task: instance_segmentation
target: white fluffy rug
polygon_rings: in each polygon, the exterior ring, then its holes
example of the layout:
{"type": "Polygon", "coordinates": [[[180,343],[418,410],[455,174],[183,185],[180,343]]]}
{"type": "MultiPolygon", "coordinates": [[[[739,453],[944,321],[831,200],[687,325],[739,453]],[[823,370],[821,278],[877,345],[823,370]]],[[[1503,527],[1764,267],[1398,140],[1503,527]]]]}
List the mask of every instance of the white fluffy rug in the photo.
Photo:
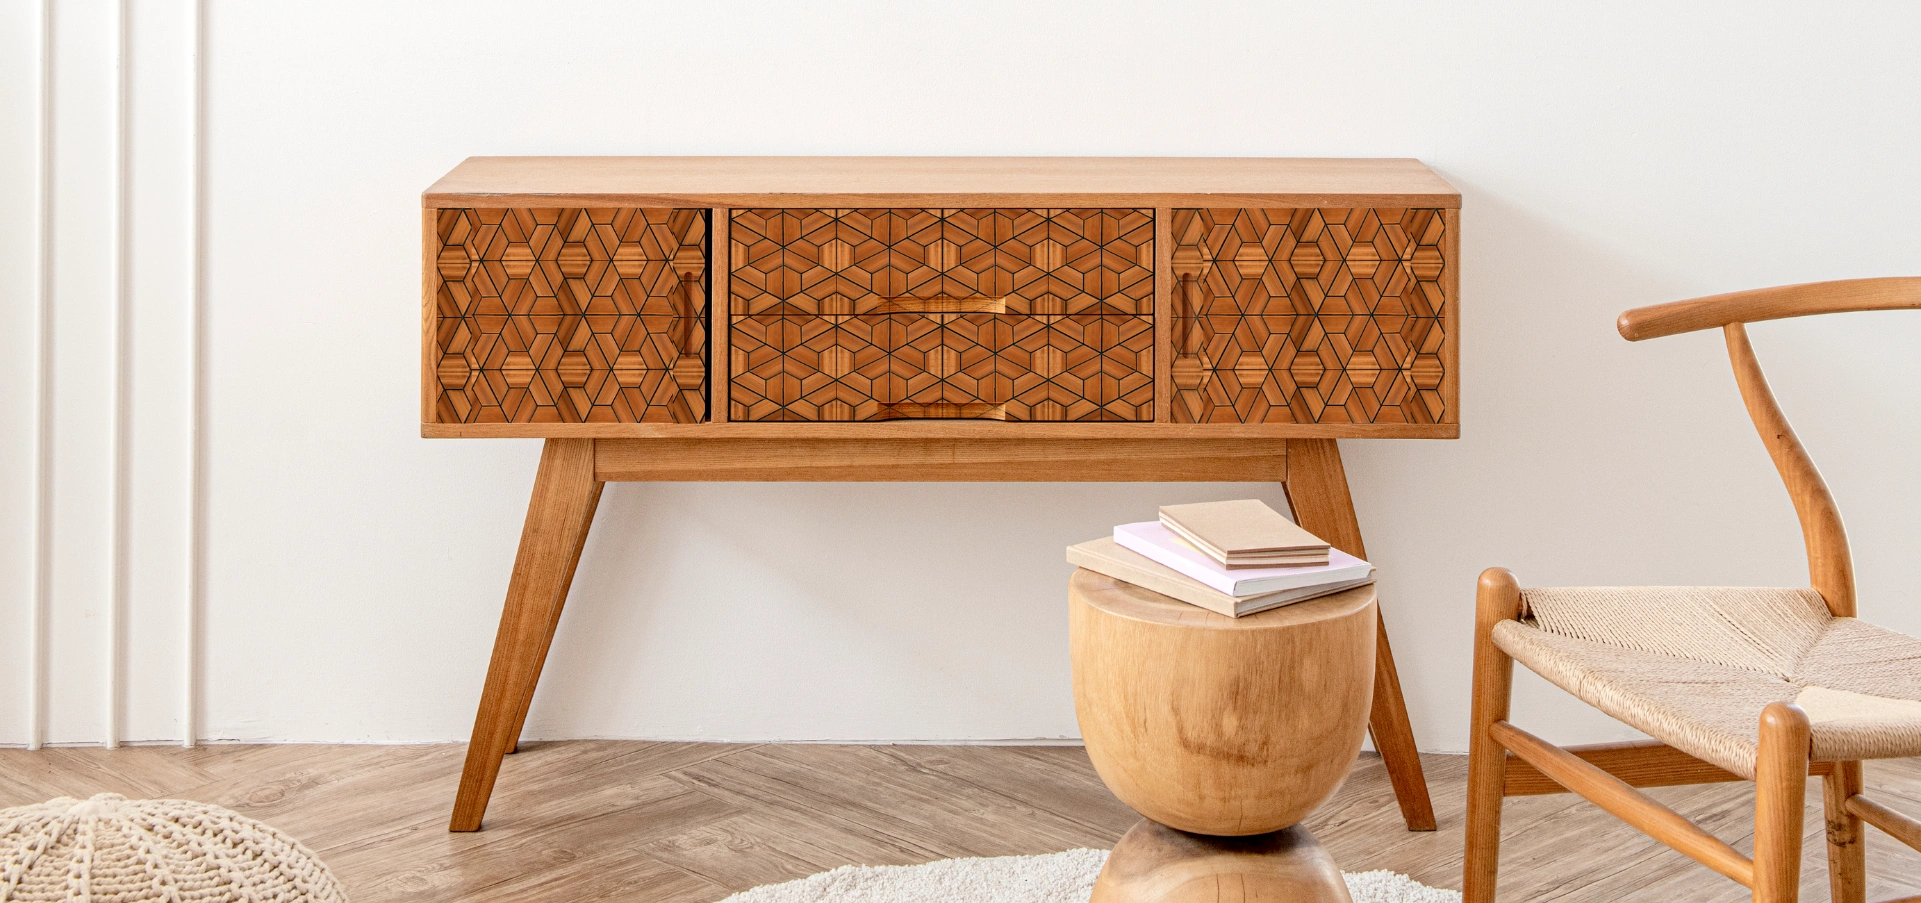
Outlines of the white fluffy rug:
{"type": "MultiPolygon", "coordinates": [[[[727,898],[721,903],[1086,903],[1108,851],[1082,848],[1050,855],[952,859],[911,866],[847,866],[785,883],[757,887],[727,898]]],[[[1459,892],[1426,887],[1405,876],[1384,870],[1344,874],[1355,903],[1459,903],[1459,892]]]]}

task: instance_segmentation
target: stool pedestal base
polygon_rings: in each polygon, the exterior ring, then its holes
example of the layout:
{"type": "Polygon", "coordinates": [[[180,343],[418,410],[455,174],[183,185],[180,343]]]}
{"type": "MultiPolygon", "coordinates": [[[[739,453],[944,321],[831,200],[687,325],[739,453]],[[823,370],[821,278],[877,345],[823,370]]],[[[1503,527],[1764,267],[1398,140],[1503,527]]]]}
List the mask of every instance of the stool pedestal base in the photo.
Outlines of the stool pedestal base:
{"type": "Polygon", "coordinates": [[[1240,837],[1222,837],[1188,834],[1143,818],[1118,843],[1094,885],[1090,903],[1345,903],[1352,903],[1339,869],[1329,854],[1304,826],[1298,825],[1272,833],[1240,837]]]}

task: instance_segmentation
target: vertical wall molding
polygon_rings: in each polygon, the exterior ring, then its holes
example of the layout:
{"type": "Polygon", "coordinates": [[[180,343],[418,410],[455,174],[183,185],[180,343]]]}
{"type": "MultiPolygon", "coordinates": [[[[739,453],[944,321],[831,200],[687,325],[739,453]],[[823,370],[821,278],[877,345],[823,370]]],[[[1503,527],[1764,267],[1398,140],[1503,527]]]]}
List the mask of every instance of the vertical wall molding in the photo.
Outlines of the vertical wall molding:
{"type": "Polygon", "coordinates": [[[132,742],[197,743],[203,732],[207,474],[205,251],[206,0],[144,5],[128,0],[79,5],[33,0],[5,9],[15,33],[39,44],[21,53],[19,80],[34,93],[11,124],[32,148],[18,158],[21,195],[32,192],[30,219],[22,217],[22,332],[15,350],[23,367],[22,524],[23,630],[23,735],[7,732],[30,749],[78,743],[114,748],[132,742]]]}
{"type": "Polygon", "coordinates": [[[120,745],[125,692],[125,627],[128,591],[129,447],[130,293],[128,279],[129,241],[129,71],[130,67],[129,0],[114,0],[114,40],[111,235],[110,263],[112,302],[111,322],[110,483],[109,595],[106,620],[107,642],[106,706],[103,745],[110,749],[120,745]]]}
{"type": "Polygon", "coordinates": [[[188,180],[187,265],[186,269],[188,430],[186,547],[183,631],[184,635],[181,728],[183,746],[194,747],[199,734],[202,591],[204,568],[204,378],[202,357],[204,333],[203,271],[204,235],[203,208],[203,151],[205,108],[205,0],[190,0],[190,103],[187,176],[188,180]]]}
{"type": "Polygon", "coordinates": [[[27,748],[40,749],[47,736],[49,623],[51,603],[51,496],[53,375],[52,330],[53,210],[52,204],[53,64],[54,0],[42,0],[39,5],[38,114],[35,162],[36,195],[34,284],[35,288],[33,385],[34,413],[32,444],[33,466],[31,497],[31,578],[27,748]]]}

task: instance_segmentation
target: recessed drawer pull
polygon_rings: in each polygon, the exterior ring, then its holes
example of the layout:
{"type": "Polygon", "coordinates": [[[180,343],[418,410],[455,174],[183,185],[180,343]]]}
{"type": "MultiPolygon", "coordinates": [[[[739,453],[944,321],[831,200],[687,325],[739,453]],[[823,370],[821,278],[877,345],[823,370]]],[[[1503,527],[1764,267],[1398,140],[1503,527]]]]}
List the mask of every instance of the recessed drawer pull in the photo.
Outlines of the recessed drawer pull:
{"type": "Polygon", "coordinates": [[[1192,273],[1179,272],[1171,310],[1173,357],[1170,375],[1177,389],[1197,389],[1204,377],[1198,353],[1190,351],[1189,346],[1194,321],[1198,316],[1191,294],[1195,278],[1192,273]]]}
{"type": "Polygon", "coordinates": [[[1193,278],[1192,274],[1182,273],[1179,277],[1173,300],[1172,320],[1173,332],[1173,346],[1177,357],[1187,354],[1193,307],[1190,295],[1193,278]]]}
{"type": "Polygon", "coordinates": [[[694,294],[698,291],[699,274],[683,272],[681,276],[678,309],[676,313],[676,324],[675,347],[677,352],[682,355],[693,353],[692,343],[693,329],[698,313],[698,305],[694,294]]]}
{"type": "Polygon", "coordinates": [[[932,297],[884,297],[872,312],[879,314],[906,313],[930,314],[941,313],[978,313],[1003,314],[1007,312],[1006,299],[1002,297],[965,297],[936,296],[932,297]]]}
{"type": "Polygon", "coordinates": [[[938,419],[1007,420],[1006,404],[971,402],[964,403],[946,402],[925,403],[883,403],[873,419],[879,421],[910,419],[938,419]]]}
{"type": "Polygon", "coordinates": [[[695,330],[704,300],[700,295],[700,283],[704,269],[704,260],[700,264],[700,268],[681,268],[683,255],[677,253],[675,263],[680,275],[674,335],[674,346],[678,356],[670,368],[676,385],[683,390],[697,390],[704,387],[706,368],[695,342],[695,330]]]}

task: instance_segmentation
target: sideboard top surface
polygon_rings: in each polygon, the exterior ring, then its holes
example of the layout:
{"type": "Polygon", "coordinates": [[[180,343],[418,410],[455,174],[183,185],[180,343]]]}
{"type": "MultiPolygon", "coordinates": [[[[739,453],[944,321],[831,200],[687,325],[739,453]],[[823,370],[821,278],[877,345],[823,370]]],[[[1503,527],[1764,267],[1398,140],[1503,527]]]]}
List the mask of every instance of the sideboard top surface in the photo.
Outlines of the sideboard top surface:
{"type": "Polygon", "coordinates": [[[510,157],[468,157],[422,194],[425,208],[594,205],[621,206],[1041,206],[1402,207],[1459,208],[1460,192],[1418,160],[1409,158],[1047,157],[760,157],[592,156],[510,157]]]}

